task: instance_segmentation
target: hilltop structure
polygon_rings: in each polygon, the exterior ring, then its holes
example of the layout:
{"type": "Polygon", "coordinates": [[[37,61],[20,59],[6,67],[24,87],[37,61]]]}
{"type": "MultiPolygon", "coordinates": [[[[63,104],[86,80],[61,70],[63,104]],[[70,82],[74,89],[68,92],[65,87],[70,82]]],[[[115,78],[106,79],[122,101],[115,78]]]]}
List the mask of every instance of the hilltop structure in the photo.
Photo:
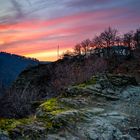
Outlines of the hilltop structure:
{"type": "Polygon", "coordinates": [[[104,57],[117,56],[126,57],[124,58],[131,56],[131,54],[132,50],[130,48],[123,46],[111,46],[113,47],[105,48],[96,48],[94,52],[94,54],[98,55],[100,57],[104,57]]]}

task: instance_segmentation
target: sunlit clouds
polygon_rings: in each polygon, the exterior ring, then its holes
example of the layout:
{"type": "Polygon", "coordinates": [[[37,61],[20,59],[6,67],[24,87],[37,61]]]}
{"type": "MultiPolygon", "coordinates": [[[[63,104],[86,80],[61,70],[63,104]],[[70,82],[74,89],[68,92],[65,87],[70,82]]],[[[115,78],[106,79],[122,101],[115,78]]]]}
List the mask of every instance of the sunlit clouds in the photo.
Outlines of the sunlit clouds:
{"type": "Polygon", "coordinates": [[[56,0],[24,0],[20,1],[16,0],[6,0],[1,2],[0,11],[0,51],[4,51],[30,57],[34,57],[40,60],[49,61],[53,61],[57,59],[57,46],[60,45],[60,54],[61,54],[68,49],[71,49],[77,43],[87,38],[92,38],[101,31],[110,26],[117,28],[125,32],[139,27],[140,20],[139,16],[140,10],[139,8],[140,4],[140,0],[124,0],[123,2],[120,0],[116,1],[110,0],[73,0],[64,0],[60,1],[56,0]]]}

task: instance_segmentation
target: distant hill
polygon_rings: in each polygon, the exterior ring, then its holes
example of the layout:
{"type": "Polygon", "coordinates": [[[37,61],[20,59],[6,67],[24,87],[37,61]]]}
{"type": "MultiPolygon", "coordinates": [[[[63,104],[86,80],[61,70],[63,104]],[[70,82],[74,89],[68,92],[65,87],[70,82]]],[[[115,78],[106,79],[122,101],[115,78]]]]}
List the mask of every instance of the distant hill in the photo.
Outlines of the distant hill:
{"type": "Polygon", "coordinates": [[[12,84],[12,83],[22,71],[29,67],[34,66],[39,64],[39,61],[35,59],[30,58],[26,58],[26,57],[13,54],[2,52],[0,52],[0,88],[1,86],[8,87],[12,84]]]}

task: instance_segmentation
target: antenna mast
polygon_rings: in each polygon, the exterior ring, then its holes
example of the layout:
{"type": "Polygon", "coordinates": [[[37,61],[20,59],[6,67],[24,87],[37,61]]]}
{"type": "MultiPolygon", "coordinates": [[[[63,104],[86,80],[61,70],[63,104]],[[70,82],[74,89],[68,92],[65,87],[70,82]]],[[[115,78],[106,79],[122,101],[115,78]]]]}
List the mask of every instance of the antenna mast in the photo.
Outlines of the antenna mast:
{"type": "Polygon", "coordinates": [[[59,59],[59,44],[57,47],[57,59],[59,59]]]}

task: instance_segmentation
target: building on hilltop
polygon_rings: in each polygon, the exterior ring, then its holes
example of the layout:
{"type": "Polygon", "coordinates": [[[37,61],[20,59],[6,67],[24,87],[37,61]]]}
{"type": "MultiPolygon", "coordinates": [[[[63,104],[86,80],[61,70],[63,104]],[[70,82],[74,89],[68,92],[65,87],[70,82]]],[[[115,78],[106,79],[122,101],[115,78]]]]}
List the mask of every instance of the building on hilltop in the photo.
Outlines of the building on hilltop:
{"type": "Polygon", "coordinates": [[[132,49],[131,51],[128,47],[122,46],[111,46],[113,47],[103,48],[96,48],[94,54],[95,54],[100,57],[105,57],[105,58],[113,56],[114,56],[129,57],[131,54],[132,49]]]}

